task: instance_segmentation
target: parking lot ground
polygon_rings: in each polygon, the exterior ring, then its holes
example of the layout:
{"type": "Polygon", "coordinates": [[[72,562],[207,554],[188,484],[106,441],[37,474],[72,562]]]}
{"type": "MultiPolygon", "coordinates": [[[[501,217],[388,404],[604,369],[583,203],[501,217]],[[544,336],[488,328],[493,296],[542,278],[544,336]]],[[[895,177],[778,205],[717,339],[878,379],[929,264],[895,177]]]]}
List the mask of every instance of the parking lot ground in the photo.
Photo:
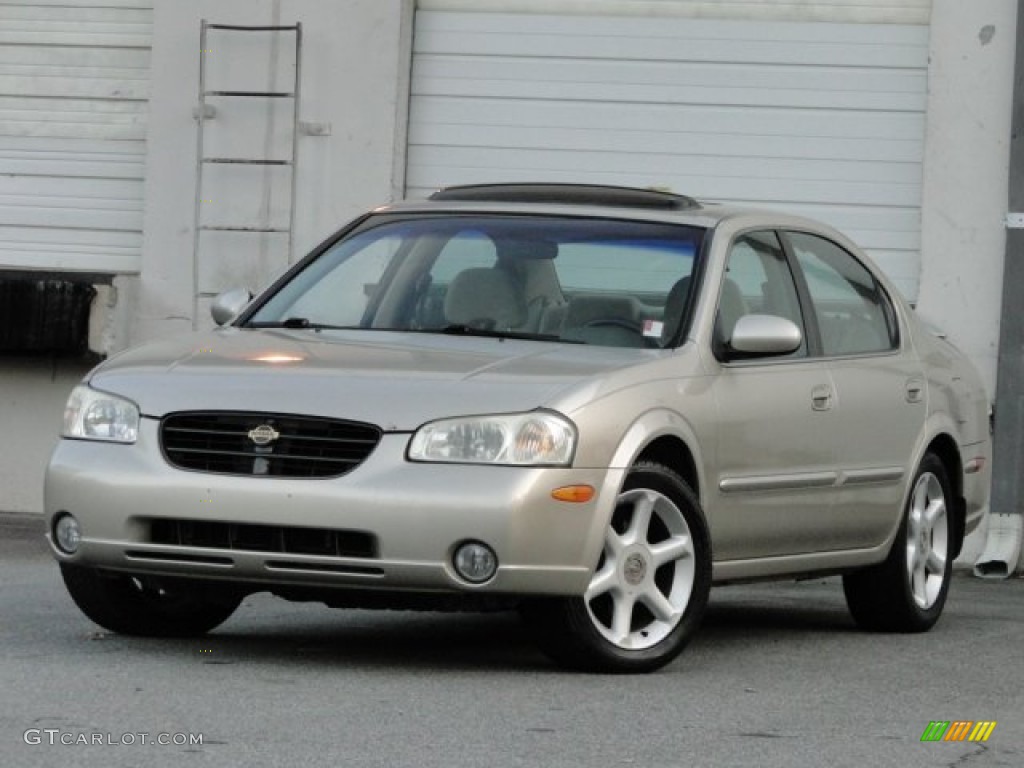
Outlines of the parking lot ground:
{"type": "Polygon", "coordinates": [[[38,518],[0,514],[0,765],[11,768],[42,766],[318,766],[445,767],[753,766],[962,767],[1024,766],[1024,580],[982,581],[958,572],[943,618],[932,632],[919,635],[870,634],[857,630],[848,617],[838,579],[715,588],[704,627],[682,657],[659,673],[643,676],[580,675],[557,670],[536,650],[514,616],[340,611],[258,595],[248,598],[234,617],[212,634],[194,641],[126,638],[104,632],[81,615],[63,590],[58,570],[43,546],[38,518]],[[931,721],[995,721],[986,742],[921,742],[931,721]]]}

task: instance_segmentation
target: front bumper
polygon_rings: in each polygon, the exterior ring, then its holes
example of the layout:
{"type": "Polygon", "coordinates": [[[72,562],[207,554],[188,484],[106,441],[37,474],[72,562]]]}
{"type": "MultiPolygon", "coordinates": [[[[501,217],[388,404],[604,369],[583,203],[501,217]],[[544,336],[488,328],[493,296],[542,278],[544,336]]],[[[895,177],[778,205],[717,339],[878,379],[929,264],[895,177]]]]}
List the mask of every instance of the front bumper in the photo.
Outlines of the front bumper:
{"type": "Polygon", "coordinates": [[[404,457],[409,435],[387,433],[365,463],[340,478],[318,479],[218,475],[175,469],[164,460],[158,444],[158,421],[143,418],[138,442],[131,446],[61,439],[47,469],[45,492],[48,538],[55,557],[61,561],[133,573],[221,580],[247,584],[255,591],[276,585],[418,591],[569,595],[582,594],[601,550],[605,531],[625,470],[557,468],[526,468],[409,463],[404,457]],[[376,538],[373,556],[347,557],[247,550],[234,546],[187,546],[153,543],[154,520],[192,521],[353,531],[376,538]],[[494,578],[479,586],[461,580],[450,565],[455,546],[467,540],[483,541],[495,550],[500,565],[494,578]],[[82,542],[74,556],[54,547],[52,529],[55,518],[66,511],[76,516],[82,528],[82,542]],[[556,501],[550,491],[569,484],[590,484],[599,491],[592,501],[582,504],[556,501]]]}

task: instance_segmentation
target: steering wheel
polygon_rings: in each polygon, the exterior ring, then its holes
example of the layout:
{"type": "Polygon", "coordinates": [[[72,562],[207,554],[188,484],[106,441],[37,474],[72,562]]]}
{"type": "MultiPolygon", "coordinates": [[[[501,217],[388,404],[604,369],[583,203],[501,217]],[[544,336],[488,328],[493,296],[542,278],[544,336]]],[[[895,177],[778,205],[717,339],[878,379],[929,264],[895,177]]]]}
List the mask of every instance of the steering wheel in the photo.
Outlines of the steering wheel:
{"type": "Polygon", "coordinates": [[[643,329],[643,324],[632,319],[619,316],[609,316],[596,318],[584,324],[581,329],[606,327],[618,329],[629,332],[632,336],[628,339],[624,338],[620,341],[636,341],[635,336],[640,336],[642,344],[628,343],[619,344],[615,346],[637,346],[649,349],[659,349],[664,348],[660,336],[645,335],[643,329]]]}
{"type": "Polygon", "coordinates": [[[627,330],[638,334],[642,334],[642,326],[634,320],[616,316],[609,316],[607,317],[598,317],[587,322],[582,326],[583,328],[602,327],[615,327],[627,330]]]}
{"type": "Polygon", "coordinates": [[[631,319],[619,316],[596,317],[579,327],[576,337],[586,343],[628,348],[642,348],[648,346],[648,339],[643,336],[642,327],[639,323],[631,319]]]}

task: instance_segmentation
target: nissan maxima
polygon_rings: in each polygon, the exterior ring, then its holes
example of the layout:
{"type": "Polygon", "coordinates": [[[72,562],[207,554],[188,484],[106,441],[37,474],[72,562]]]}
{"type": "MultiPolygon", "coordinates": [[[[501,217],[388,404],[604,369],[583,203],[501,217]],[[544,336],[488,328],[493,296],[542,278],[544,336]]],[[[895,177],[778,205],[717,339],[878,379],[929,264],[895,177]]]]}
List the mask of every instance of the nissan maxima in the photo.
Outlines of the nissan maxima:
{"type": "Polygon", "coordinates": [[[901,632],[927,631],[940,617],[963,538],[977,526],[987,500],[990,446],[987,396],[965,356],[917,320],[914,311],[858,247],[829,226],[799,217],[705,203],[661,191],[583,185],[495,184],[443,189],[429,199],[382,206],[346,225],[259,295],[229,290],[213,304],[216,330],[141,346],[99,364],[69,396],[62,435],[48,468],[45,493],[48,538],[71,596],[86,616],[112,632],[180,637],[207,632],[227,620],[246,595],[262,591],[340,608],[518,609],[545,652],[561,666],[595,671],[651,671],[674,659],[697,631],[713,584],[839,574],[852,617],[865,629],[901,632]]]}

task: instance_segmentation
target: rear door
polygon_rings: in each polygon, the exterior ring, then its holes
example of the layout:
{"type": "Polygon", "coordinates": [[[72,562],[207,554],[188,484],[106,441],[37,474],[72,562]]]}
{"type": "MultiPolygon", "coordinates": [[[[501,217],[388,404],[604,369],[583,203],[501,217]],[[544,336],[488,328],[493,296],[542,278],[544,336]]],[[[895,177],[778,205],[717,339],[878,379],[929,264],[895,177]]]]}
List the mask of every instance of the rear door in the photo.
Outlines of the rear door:
{"type": "Polygon", "coordinates": [[[898,315],[881,285],[855,256],[837,244],[815,234],[788,231],[785,235],[808,291],[821,336],[822,352],[834,389],[833,427],[842,438],[836,442],[840,484],[833,513],[833,548],[857,548],[873,546],[883,541],[898,519],[905,480],[926,415],[924,372],[910,346],[901,338],[898,315]]]}

